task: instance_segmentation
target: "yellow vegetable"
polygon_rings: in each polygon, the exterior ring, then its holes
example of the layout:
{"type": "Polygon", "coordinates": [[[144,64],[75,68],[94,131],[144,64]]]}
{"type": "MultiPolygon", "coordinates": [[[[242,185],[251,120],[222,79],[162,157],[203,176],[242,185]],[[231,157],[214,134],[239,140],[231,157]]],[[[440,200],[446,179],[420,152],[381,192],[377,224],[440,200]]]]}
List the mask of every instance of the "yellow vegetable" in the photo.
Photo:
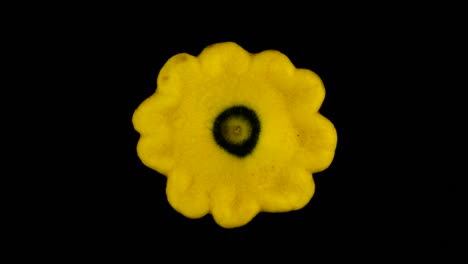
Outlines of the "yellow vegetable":
{"type": "Polygon", "coordinates": [[[167,176],[166,192],[169,202],[174,209],[189,218],[199,218],[209,213],[220,226],[227,228],[239,227],[248,223],[261,211],[270,212],[283,212],[300,209],[308,203],[314,194],[315,186],[312,174],[326,169],[333,159],[337,142],[337,135],[333,124],[318,112],[325,95],[325,89],[319,77],[310,70],[296,69],[287,57],[278,51],[269,50],[252,55],[233,42],[226,42],[207,46],[197,58],[185,53],[175,55],[167,61],[158,75],[156,91],[137,108],[133,116],[133,123],[140,136],[137,146],[138,156],[145,165],[167,176]]]}

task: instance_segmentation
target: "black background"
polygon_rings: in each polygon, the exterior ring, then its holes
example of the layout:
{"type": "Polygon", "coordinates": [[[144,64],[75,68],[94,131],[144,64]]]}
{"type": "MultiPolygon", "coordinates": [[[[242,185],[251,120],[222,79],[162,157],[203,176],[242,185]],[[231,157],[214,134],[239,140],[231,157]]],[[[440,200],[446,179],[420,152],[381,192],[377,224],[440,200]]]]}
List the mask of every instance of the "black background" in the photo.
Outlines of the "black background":
{"type": "Polygon", "coordinates": [[[102,11],[84,16],[77,15],[61,28],[54,19],[37,29],[54,27],[52,35],[38,33],[39,38],[52,37],[53,41],[36,48],[42,60],[50,60],[54,66],[50,75],[59,89],[42,90],[40,94],[55,97],[53,106],[46,105],[49,129],[37,150],[49,149],[52,141],[57,147],[38,166],[49,165],[54,176],[45,181],[47,202],[32,202],[38,208],[35,218],[45,220],[32,225],[32,230],[40,230],[41,237],[52,237],[64,249],[103,252],[114,249],[164,253],[161,245],[177,249],[182,256],[188,249],[197,249],[197,255],[205,258],[213,248],[232,257],[251,251],[260,256],[307,256],[310,260],[317,254],[334,257],[381,258],[399,257],[409,253],[415,257],[437,254],[450,247],[448,226],[437,219],[449,212],[446,193],[455,189],[453,182],[425,156],[441,143],[426,144],[428,121],[442,120],[436,109],[426,108],[431,102],[427,94],[434,95],[424,82],[426,68],[419,66],[434,62],[437,55],[428,56],[426,44],[432,39],[434,27],[423,22],[405,23],[412,13],[400,14],[399,19],[379,13],[345,17],[335,16],[313,19],[311,15],[300,15],[287,19],[281,16],[245,22],[240,14],[236,20],[231,18],[204,16],[179,19],[176,12],[167,20],[162,10],[147,14],[102,11]],[[320,111],[336,125],[338,140],[335,159],[327,170],[314,174],[316,193],[308,205],[300,210],[281,214],[261,213],[245,226],[233,229],[222,229],[208,215],[200,219],[188,219],[177,212],[168,204],[165,192],[166,178],[143,165],[136,154],[136,145],[139,137],[131,122],[133,112],[141,102],[155,91],[158,72],[170,57],[182,51],[197,56],[207,45],[225,41],[234,41],[253,54],[271,48],[286,54],[296,67],[310,69],[322,77],[326,90],[326,97],[320,111]]]}

